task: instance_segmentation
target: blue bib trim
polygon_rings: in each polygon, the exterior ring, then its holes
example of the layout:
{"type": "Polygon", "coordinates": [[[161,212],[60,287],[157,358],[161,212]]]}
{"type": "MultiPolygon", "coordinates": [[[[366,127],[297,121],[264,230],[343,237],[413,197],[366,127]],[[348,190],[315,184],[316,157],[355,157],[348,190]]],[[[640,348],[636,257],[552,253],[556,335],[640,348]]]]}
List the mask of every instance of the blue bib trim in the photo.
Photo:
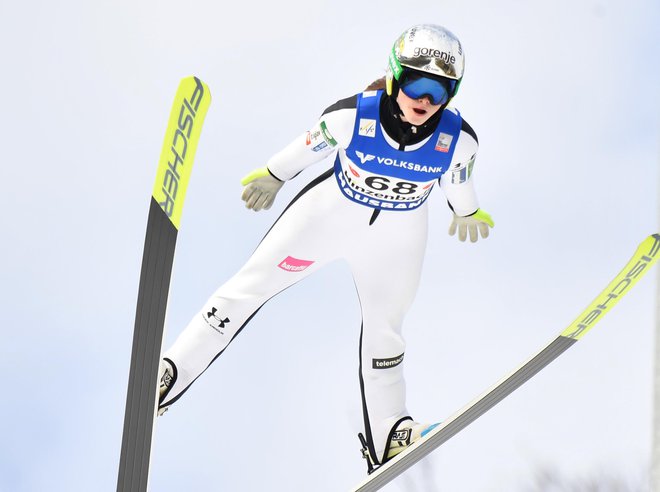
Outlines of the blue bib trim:
{"type": "Polygon", "coordinates": [[[391,210],[410,210],[418,207],[425,201],[437,179],[449,168],[462,125],[461,115],[445,109],[436,130],[423,146],[413,151],[402,151],[394,148],[385,140],[380,122],[379,107],[382,91],[362,93],[358,97],[356,119],[351,142],[345,150],[345,156],[337,155],[335,162],[335,175],[339,186],[346,197],[353,201],[373,208],[391,210]]]}

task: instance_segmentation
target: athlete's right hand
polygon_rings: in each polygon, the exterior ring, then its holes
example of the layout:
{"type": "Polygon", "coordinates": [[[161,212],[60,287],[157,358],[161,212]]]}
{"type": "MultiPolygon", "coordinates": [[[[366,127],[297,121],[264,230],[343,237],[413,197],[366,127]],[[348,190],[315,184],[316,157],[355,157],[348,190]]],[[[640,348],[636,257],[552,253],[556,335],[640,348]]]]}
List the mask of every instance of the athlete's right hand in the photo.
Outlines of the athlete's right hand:
{"type": "Polygon", "coordinates": [[[451,236],[455,235],[458,229],[458,237],[461,242],[465,241],[469,231],[470,241],[473,242],[477,242],[480,233],[482,238],[486,239],[489,235],[489,228],[494,227],[494,222],[490,215],[481,209],[479,209],[469,216],[461,217],[454,215],[448,232],[451,236]]]}
{"type": "Polygon", "coordinates": [[[274,177],[270,172],[266,166],[253,171],[241,180],[241,184],[245,187],[242,194],[242,200],[246,202],[246,208],[256,211],[264,209],[266,210],[270,208],[274,202],[277,193],[283,185],[285,183],[274,177]]]}

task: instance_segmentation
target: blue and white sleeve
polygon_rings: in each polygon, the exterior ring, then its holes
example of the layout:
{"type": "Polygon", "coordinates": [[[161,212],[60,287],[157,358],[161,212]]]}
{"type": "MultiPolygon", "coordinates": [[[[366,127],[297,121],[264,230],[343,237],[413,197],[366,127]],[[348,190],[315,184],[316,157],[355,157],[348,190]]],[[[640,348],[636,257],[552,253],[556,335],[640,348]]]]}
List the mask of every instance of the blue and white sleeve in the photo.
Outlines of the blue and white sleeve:
{"type": "Polygon", "coordinates": [[[440,185],[453,212],[459,216],[468,216],[478,211],[479,205],[474,185],[473,168],[478,149],[478,141],[474,130],[464,121],[449,169],[443,174],[440,180],[440,185]]]}

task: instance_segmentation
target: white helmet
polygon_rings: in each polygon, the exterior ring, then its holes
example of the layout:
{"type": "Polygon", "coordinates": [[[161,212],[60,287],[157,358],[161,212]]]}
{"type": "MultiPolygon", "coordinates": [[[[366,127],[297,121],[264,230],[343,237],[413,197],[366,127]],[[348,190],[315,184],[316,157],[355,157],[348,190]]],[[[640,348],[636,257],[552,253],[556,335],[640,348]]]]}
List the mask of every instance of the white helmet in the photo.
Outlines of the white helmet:
{"type": "Polygon", "coordinates": [[[388,95],[392,95],[394,83],[398,82],[402,75],[407,69],[440,77],[452,81],[453,92],[448,96],[453,97],[456,93],[464,72],[464,55],[460,41],[453,33],[441,26],[430,24],[425,24],[414,26],[406,30],[395,42],[390,53],[386,77],[386,87],[388,95]]]}

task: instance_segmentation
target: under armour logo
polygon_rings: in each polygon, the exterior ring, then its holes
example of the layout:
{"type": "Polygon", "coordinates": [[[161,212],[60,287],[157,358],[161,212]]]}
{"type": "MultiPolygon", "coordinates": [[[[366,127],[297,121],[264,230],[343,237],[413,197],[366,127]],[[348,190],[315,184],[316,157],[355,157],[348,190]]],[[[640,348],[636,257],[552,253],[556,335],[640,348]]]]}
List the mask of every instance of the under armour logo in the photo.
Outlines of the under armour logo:
{"type": "Polygon", "coordinates": [[[207,314],[207,319],[212,326],[214,326],[213,322],[211,320],[215,321],[217,325],[216,328],[224,328],[226,323],[230,322],[229,318],[224,317],[226,318],[223,319],[220,317],[216,315],[217,311],[217,308],[213,307],[207,314]]]}
{"type": "Polygon", "coordinates": [[[365,163],[375,159],[376,158],[374,155],[368,154],[365,155],[364,153],[360,151],[356,151],[357,156],[360,160],[362,164],[366,164],[365,163]]]}

